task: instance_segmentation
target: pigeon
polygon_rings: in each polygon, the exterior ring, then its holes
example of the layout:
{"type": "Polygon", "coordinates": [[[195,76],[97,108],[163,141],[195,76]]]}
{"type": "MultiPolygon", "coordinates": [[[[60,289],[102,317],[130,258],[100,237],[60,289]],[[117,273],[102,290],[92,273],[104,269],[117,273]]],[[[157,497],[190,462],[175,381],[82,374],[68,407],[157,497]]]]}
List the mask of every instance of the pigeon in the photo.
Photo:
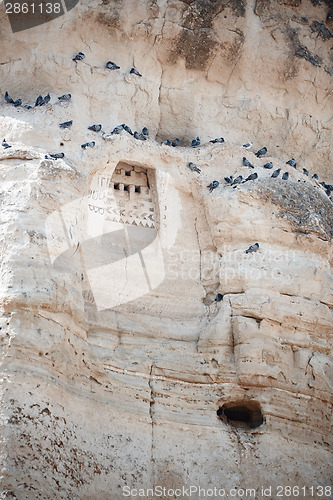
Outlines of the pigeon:
{"type": "Polygon", "coordinates": [[[198,146],[200,145],[200,141],[199,137],[196,137],[196,139],[193,139],[191,143],[191,146],[194,147],[198,146]]]}
{"type": "Polygon", "coordinates": [[[47,104],[50,100],[51,98],[49,92],[44,98],[44,103],[42,104],[47,104]]]}
{"type": "Polygon", "coordinates": [[[246,254],[256,252],[259,248],[259,243],[256,243],[252,245],[245,251],[246,254]]]}
{"type": "Polygon", "coordinates": [[[309,176],[309,171],[307,169],[303,168],[303,171],[304,175],[309,176]]]}
{"type": "Polygon", "coordinates": [[[201,171],[194,163],[190,162],[189,161],[188,168],[189,168],[193,171],[198,172],[196,173],[201,173],[201,171]]]}
{"type": "Polygon", "coordinates": [[[168,139],[164,141],[160,144],[162,144],[170,146],[171,145],[171,141],[168,139]]]}
{"type": "Polygon", "coordinates": [[[326,184],[325,186],[326,188],[327,189],[331,191],[333,191],[333,185],[326,184]]]}
{"type": "Polygon", "coordinates": [[[134,74],[141,77],[143,75],[138,72],[140,71],[137,71],[133,66],[130,71],[130,74],[134,74]]]}
{"type": "Polygon", "coordinates": [[[85,54],[81,52],[78,52],[74,57],[72,60],[75,61],[80,61],[84,59],[85,58],[85,54]]]}
{"type": "Polygon", "coordinates": [[[289,160],[285,163],[291,166],[296,169],[297,164],[295,159],[293,158],[289,160]]]}
{"type": "Polygon", "coordinates": [[[18,100],[14,101],[13,105],[16,107],[21,106],[22,102],[22,100],[20,99],[16,99],[18,100]]]}
{"type": "Polygon", "coordinates": [[[123,129],[123,125],[119,125],[115,127],[111,132],[111,134],[120,134],[123,129]]]}
{"type": "Polygon", "coordinates": [[[288,172],[284,172],[282,176],[282,177],[283,180],[287,180],[289,176],[289,173],[288,172]]]}
{"type": "Polygon", "coordinates": [[[254,167],[249,161],[246,157],[243,157],[243,165],[247,167],[254,168],[254,167]]]}
{"type": "Polygon", "coordinates": [[[253,144],[253,142],[249,142],[249,143],[244,144],[243,143],[242,148],[247,149],[251,148],[251,147],[253,144]]]}
{"type": "Polygon", "coordinates": [[[145,141],[146,139],[146,138],[142,133],[138,133],[136,130],[134,133],[134,138],[139,139],[137,140],[145,141]]]}
{"type": "Polygon", "coordinates": [[[95,141],[91,141],[93,142],[88,142],[81,145],[81,148],[86,149],[88,147],[90,147],[91,148],[95,146],[95,141]]]}
{"type": "Polygon", "coordinates": [[[125,123],[121,125],[123,129],[124,130],[130,134],[131,135],[133,135],[133,133],[129,126],[128,127],[125,123]]]}
{"type": "Polygon", "coordinates": [[[208,141],[215,144],[216,143],[221,143],[225,142],[224,138],[223,137],[217,138],[213,140],[208,141]]]}
{"type": "Polygon", "coordinates": [[[147,127],[144,127],[142,130],[142,134],[147,137],[149,136],[149,131],[147,127]]]}
{"type": "MultiPolygon", "coordinates": [[[[64,158],[65,154],[63,152],[61,153],[49,154],[49,156],[53,159],[64,158]]],[[[47,156],[46,154],[45,157],[47,156]]]]}
{"type": "Polygon", "coordinates": [[[73,120],[69,120],[71,121],[64,122],[60,124],[59,125],[60,128],[70,128],[72,126],[73,120]]]}
{"type": "Polygon", "coordinates": [[[264,166],[263,164],[263,168],[270,169],[274,168],[273,167],[273,163],[271,162],[266,163],[264,166]]]}
{"type": "Polygon", "coordinates": [[[243,181],[245,182],[257,179],[258,178],[258,174],[256,173],[254,173],[250,175],[243,181]]]}
{"type": "Polygon", "coordinates": [[[120,69],[121,68],[114,63],[115,62],[109,61],[106,64],[106,68],[112,70],[120,69]]]}
{"type": "Polygon", "coordinates": [[[331,191],[332,192],[330,189],[326,189],[325,192],[328,197],[332,196],[331,195],[331,191]]]}
{"type": "Polygon", "coordinates": [[[327,183],[323,182],[318,183],[324,187],[327,185],[325,184],[327,183]]]}
{"type": "Polygon", "coordinates": [[[32,109],[32,106],[28,105],[24,105],[23,107],[28,110],[32,109]]]}
{"type": "Polygon", "coordinates": [[[280,167],[279,169],[275,170],[271,176],[273,178],[277,178],[279,175],[281,171],[280,167]]]}
{"type": "Polygon", "coordinates": [[[12,147],[12,146],[7,143],[5,139],[5,137],[2,142],[2,146],[6,149],[12,147]]]}
{"type": "Polygon", "coordinates": [[[268,148],[264,147],[260,149],[254,154],[258,157],[259,158],[267,153],[267,149],[268,148]]]}
{"type": "Polygon", "coordinates": [[[5,93],[5,98],[6,102],[10,104],[14,104],[14,100],[10,97],[7,91],[5,93]]]}
{"type": "Polygon", "coordinates": [[[95,132],[99,132],[102,128],[102,125],[100,124],[95,124],[93,125],[88,127],[88,130],[91,130],[95,132]]]}
{"type": "Polygon", "coordinates": [[[208,187],[210,191],[209,191],[210,193],[219,186],[219,181],[216,181],[216,180],[212,182],[206,187],[208,187]]]}
{"type": "Polygon", "coordinates": [[[317,181],[319,179],[318,175],[316,173],[314,174],[313,174],[312,178],[316,179],[317,181]]]}
{"type": "Polygon", "coordinates": [[[177,147],[179,145],[180,141],[177,137],[172,143],[173,148],[174,147],[177,147]]]}
{"type": "Polygon", "coordinates": [[[233,180],[232,185],[235,186],[236,186],[236,185],[241,183],[243,179],[243,178],[241,175],[237,177],[233,180]]]}
{"type": "Polygon", "coordinates": [[[219,293],[218,293],[215,298],[215,301],[218,302],[219,302],[223,300],[223,294],[219,293]]]}
{"type": "Polygon", "coordinates": [[[42,96],[43,95],[39,95],[36,100],[35,105],[36,106],[42,106],[44,104],[44,100],[42,96]]]}
{"type": "Polygon", "coordinates": [[[230,177],[225,177],[224,180],[225,180],[227,184],[232,184],[233,180],[233,176],[228,176],[230,177]]]}
{"type": "Polygon", "coordinates": [[[58,96],[58,100],[61,102],[64,102],[70,100],[71,98],[71,94],[69,93],[67,94],[65,94],[59,97],[58,96]]]}

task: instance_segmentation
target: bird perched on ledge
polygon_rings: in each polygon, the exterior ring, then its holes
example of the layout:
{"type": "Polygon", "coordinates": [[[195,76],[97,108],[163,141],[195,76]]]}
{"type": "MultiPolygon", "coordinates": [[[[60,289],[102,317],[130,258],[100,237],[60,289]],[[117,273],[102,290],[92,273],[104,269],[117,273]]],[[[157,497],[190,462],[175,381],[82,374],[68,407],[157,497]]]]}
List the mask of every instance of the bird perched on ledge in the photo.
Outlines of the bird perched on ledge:
{"type": "Polygon", "coordinates": [[[70,128],[72,125],[73,121],[71,119],[70,121],[64,122],[60,124],[59,125],[60,128],[70,128]]]}
{"type": "Polygon", "coordinates": [[[84,59],[85,58],[85,54],[81,52],[78,52],[74,57],[72,60],[75,61],[80,61],[84,59]]]}
{"type": "Polygon", "coordinates": [[[81,145],[82,150],[83,149],[87,149],[85,148],[89,147],[91,148],[95,146],[95,141],[90,141],[92,142],[88,142],[81,145]]]}
{"type": "Polygon", "coordinates": [[[235,187],[242,182],[243,178],[241,174],[240,176],[236,177],[233,181],[231,185],[234,187],[235,187]]]}
{"type": "Polygon", "coordinates": [[[45,155],[45,159],[54,159],[56,160],[60,158],[64,158],[65,156],[65,154],[63,153],[57,153],[53,154],[49,154],[49,156],[45,155]]]}
{"type": "Polygon", "coordinates": [[[196,137],[196,139],[193,139],[191,143],[191,146],[194,147],[198,146],[200,145],[200,141],[199,137],[196,137]]]}
{"type": "Polygon", "coordinates": [[[180,141],[177,137],[172,143],[173,148],[174,147],[177,147],[179,145],[180,141]]]}
{"type": "Polygon", "coordinates": [[[35,103],[35,107],[39,106],[43,106],[43,105],[48,103],[49,102],[51,98],[49,93],[43,98],[42,95],[40,95],[38,96],[35,103]]]}
{"type": "Polygon", "coordinates": [[[273,178],[277,178],[279,175],[281,171],[280,167],[279,169],[275,170],[271,176],[273,178]]]}
{"type": "Polygon", "coordinates": [[[201,173],[201,171],[194,163],[190,162],[189,161],[188,168],[191,169],[193,171],[198,172],[196,173],[201,173]]]}
{"type": "Polygon", "coordinates": [[[138,70],[136,70],[133,66],[130,71],[130,74],[134,74],[140,77],[142,77],[142,73],[141,75],[138,70]]]}
{"type": "Polygon", "coordinates": [[[7,91],[5,93],[5,98],[6,102],[10,104],[14,104],[14,100],[10,97],[7,91]]]}
{"type": "Polygon", "coordinates": [[[6,142],[5,137],[2,142],[2,145],[5,149],[13,147],[10,145],[6,142]]]}
{"type": "Polygon", "coordinates": [[[258,157],[259,158],[267,153],[267,149],[268,148],[264,147],[260,149],[254,154],[258,157]]]}
{"type": "Polygon", "coordinates": [[[71,98],[71,94],[69,93],[67,94],[65,94],[59,97],[58,98],[59,101],[62,102],[69,101],[71,98]]]}
{"type": "Polygon", "coordinates": [[[206,187],[208,187],[210,191],[209,191],[210,193],[219,186],[219,181],[216,181],[216,180],[212,182],[206,187]]]}
{"type": "Polygon", "coordinates": [[[247,167],[254,168],[254,167],[246,157],[243,157],[243,165],[247,167]]]}
{"type": "Polygon", "coordinates": [[[123,129],[123,125],[121,125],[123,124],[119,125],[115,127],[114,128],[111,132],[111,134],[120,134],[123,129]]]}
{"type": "Polygon", "coordinates": [[[223,137],[217,138],[213,140],[208,141],[214,144],[217,143],[221,143],[225,142],[224,138],[223,137]]]}
{"type": "Polygon", "coordinates": [[[297,163],[295,159],[293,158],[289,160],[285,163],[291,166],[296,169],[297,163]]]}
{"type": "Polygon", "coordinates": [[[259,243],[256,243],[252,245],[245,251],[246,254],[256,252],[259,248],[259,243]]]}
{"type": "Polygon", "coordinates": [[[98,132],[102,129],[102,125],[100,124],[95,124],[93,125],[88,127],[88,130],[95,131],[93,132],[98,132]]]}
{"type": "Polygon", "coordinates": [[[120,69],[121,68],[114,63],[115,62],[109,61],[106,64],[106,68],[112,70],[120,69]]]}
{"type": "Polygon", "coordinates": [[[134,133],[134,138],[138,140],[145,141],[146,139],[146,138],[142,133],[138,133],[136,130],[134,133]]]}
{"type": "Polygon", "coordinates": [[[125,123],[121,125],[123,129],[124,130],[129,133],[129,134],[133,136],[133,133],[129,126],[128,127],[125,123]]]}
{"type": "Polygon", "coordinates": [[[250,175],[243,181],[243,183],[249,181],[254,180],[258,178],[258,174],[256,173],[254,173],[250,175]]]}

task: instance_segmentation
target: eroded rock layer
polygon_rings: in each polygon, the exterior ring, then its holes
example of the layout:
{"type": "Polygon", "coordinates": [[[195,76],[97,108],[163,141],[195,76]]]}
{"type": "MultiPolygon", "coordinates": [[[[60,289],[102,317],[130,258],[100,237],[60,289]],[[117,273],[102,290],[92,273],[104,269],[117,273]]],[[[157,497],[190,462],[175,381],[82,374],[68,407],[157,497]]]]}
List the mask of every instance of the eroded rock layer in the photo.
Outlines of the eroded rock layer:
{"type": "Polygon", "coordinates": [[[332,319],[333,297],[332,255],[333,203],[319,180],[332,185],[331,163],[332,65],[329,50],[332,40],[329,2],[299,1],[272,2],[252,1],[134,2],[124,0],[97,4],[82,2],[62,17],[42,26],[13,34],[2,8],[1,93],[23,101],[17,108],[1,100],[0,132],[12,148],[0,150],[1,201],[1,322],[2,356],[1,457],[4,498],[123,499],[124,487],[137,488],[200,486],[204,488],[255,488],[255,498],[262,499],[261,488],[273,487],[271,498],[275,498],[278,485],[328,486],[331,477],[332,393],[332,319]],[[148,126],[150,137],[140,142],[126,132],[111,134],[115,126],[125,122],[135,131],[148,126]],[[22,107],[49,93],[52,99],[47,105],[30,109],[22,107]],[[231,185],[223,179],[228,176],[245,178],[256,171],[258,179],[231,185]],[[181,139],[178,148],[159,144],[168,137],[181,139]],[[261,159],[253,154],[264,144],[269,152],[261,159]],[[119,71],[104,68],[108,59],[120,65],[119,71]],[[98,134],[86,128],[94,123],[104,125],[98,134]],[[78,50],[86,54],[84,61],[71,61],[78,50]],[[200,135],[201,145],[191,149],[190,140],[200,135]],[[71,92],[69,102],[59,102],[57,96],[71,92]],[[65,120],[74,120],[71,129],[58,128],[65,120]],[[298,160],[296,169],[285,162],[293,156],[298,160]],[[208,141],[222,135],[226,142],[213,144],[208,141]],[[211,193],[207,187],[214,179],[220,183],[211,193]],[[65,158],[51,159],[50,154],[62,151],[65,158]],[[95,140],[95,147],[83,149],[81,144],[95,140]],[[250,139],[255,144],[248,150],[240,147],[250,139]],[[243,155],[255,166],[243,167],[243,155]],[[257,241],[259,250],[244,252],[257,241]],[[282,171],[276,179],[270,176],[278,167],[282,171]],[[129,73],[133,65],[143,77],[129,73]],[[201,172],[188,169],[192,161],[201,172]],[[271,160],[274,169],[263,168],[271,160]]]}

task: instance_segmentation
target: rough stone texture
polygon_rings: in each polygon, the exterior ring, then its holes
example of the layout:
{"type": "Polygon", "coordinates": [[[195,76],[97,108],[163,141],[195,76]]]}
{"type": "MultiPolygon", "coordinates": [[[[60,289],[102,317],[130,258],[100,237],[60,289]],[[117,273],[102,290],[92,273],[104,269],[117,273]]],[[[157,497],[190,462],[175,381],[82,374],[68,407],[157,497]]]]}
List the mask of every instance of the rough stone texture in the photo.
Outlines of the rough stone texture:
{"type": "Polygon", "coordinates": [[[332,394],[332,329],[333,287],[332,264],[333,205],[318,182],[302,174],[303,166],[332,185],[331,153],[332,77],[330,3],[317,1],[138,1],[122,0],[96,4],[83,1],[68,14],[46,25],[12,35],[1,3],[2,43],[1,62],[1,91],[32,105],[38,94],[52,93],[50,105],[30,110],[10,106],[1,100],[0,132],[13,147],[0,151],[1,255],[1,336],[2,354],[1,457],[3,497],[23,499],[122,499],[122,488],[200,486],[204,488],[256,488],[259,500],[261,487],[273,486],[272,500],[278,485],[327,486],[331,478],[332,394]],[[259,402],[265,422],[253,430],[217,417],[216,411],[225,404],[247,405],[259,402]],[[134,130],[149,126],[151,139],[140,143],[125,133],[106,141],[86,127],[100,122],[107,133],[124,120],[134,130]],[[249,175],[253,170],[241,166],[244,153],[260,177],[233,189],[222,180],[227,175],[249,175]],[[261,168],[268,160],[289,173],[288,181],[270,178],[272,171],[261,168]],[[159,145],[160,139],[180,137],[182,148],[159,145]],[[64,160],[45,160],[44,154],[65,151],[64,160]],[[269,155],[258,160],[252,153],[266,144],[269,155]],[[58,103],[56,97],[68,91],[73,95],[70,103],[58,103]],[[103,69],[109,59],[121,66],[119,72],[103,69]],[[97,147],[83,151],[79,144],[94,139],[97,147]],[[203,145],[194,149],[187,144],[199,134],[203,145]],[[59,122],[73,119],[71,130],[58,129],[59,122]],[[206,186],[215,178],[221,185],[210,194],[206,186]],[[71,59],[81,49],[87,57],[77,64],[71,59]],[[254,254],[244,252],[256,240],[261,248],[254,254]],[[203,171],[199,175],[186,168],[190,160],[203,171]],[[298,160],[297,171],[284,163],[292,156],[298,160]],[[213,145],[206,141],[224,135],[226,143],[213,145]],[[255,143],[250,152],[239,148],[250,139],[255,143]],[[128,74],[133,65],[143,74],[142,78],[128,74]],[[218,292],[225,295],[221,302],[214,301],[218,292]]]}

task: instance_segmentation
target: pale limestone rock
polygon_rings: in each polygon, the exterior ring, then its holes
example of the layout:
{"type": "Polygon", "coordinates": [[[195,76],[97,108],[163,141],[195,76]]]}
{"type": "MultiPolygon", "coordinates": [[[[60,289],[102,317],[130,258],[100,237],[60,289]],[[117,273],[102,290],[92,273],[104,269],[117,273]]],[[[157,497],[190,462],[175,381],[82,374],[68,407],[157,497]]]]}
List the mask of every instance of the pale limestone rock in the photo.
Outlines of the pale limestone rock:
{"type": "Polygon", "coordinates": [[[332,272],[332,204],[318,182],[301,174],[304,166],[331,184],[331,65],[328,49],[331,39],[324,26],[329,6],[307,1],[172,2],[122,1],[93,5],[84,0],[64,16],[45,25],[12,34],[1,3],[0,12],[2,25],[1,80],[10,94],[32,104],[39,93],[51,92],[52,100],[45,108],[26,110],[1,102],[0,132],[14,147],[0,152],[1,254],[1,458],[3,498],[122,499],[124,485],[131,488],[199,486],[203,488],[256,488],[255,498],[259,500],[261,487],[272,487],[275,499],[278,485],[327,486],[331,476],[333,279],[332,272]],[[252,409],[258,402],[264,422],[255,429],[215,414],[220,407],[232,404],[252,409]],[[149,140],[137,141],[124,132],[108,140],[86,129],[93,123],[102,123],[106,138],[116,125],[125,122],[134,130],[149,126],[149,140]],[[255,166],[259,179],[232,188],[223,181],[226,175],[249,175],[252,171],[241,166],[243,153],[255,166]],[[271,172],[261,167],[268,161],[290,174],[288,182],[270,179],[271,172]],[[174,148],[158,144],[167,137],[180,137],[182,147],[174,148]],[[87,54],[83,62],[73,64],[72,57],[80,49],[87,54]],[[112,59],[122,68],[116,71],[105,70],[105,61],[112,59]],[[45,154],[64,151],[64,159],[45,160],[45,154]],[[71,92],[72,100],[65,103],[55,102],[63,92],[71,92]],[[59,122],[74,119],[71,130],[59,130],[59,122]],[[253,153],[265,144],[269,152],[259,160],[253,153]],[[94,139],[97,147],[83,151],[80,144],[94,139]],[[298,161],[297,171],[284,163],[293,155],[298,161]],[[256,144],[246,153],[239,147],[250,139],[256,144]],[[198,134],[203,144],[198,148],[187,147],[198,134]],[[186,168],[191,160],[202,170],[200,175],[186,168]],[[255,254],[244,253],[255,241],[261,245],[255,254]],[[128,73],[133,64],[144,75],[140,78],[128,73]],[[206,186],[215,179],[220,186],[210,194],[206,186]],[[207,141],[223,135],[227,142],[214,145],[207,141]],[[223,301],[215,302],[216,293],[223,293],[223,301]]]}

